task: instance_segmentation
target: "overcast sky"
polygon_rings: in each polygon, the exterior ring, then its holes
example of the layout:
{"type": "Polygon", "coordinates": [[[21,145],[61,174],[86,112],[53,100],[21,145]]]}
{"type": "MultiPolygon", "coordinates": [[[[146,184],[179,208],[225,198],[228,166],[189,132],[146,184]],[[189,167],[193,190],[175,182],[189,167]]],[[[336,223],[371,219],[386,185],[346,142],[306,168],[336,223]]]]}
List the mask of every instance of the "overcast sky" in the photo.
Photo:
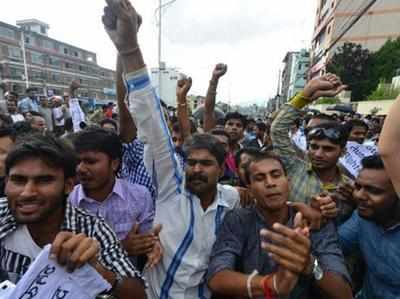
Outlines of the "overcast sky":
{"type": "MultiPolygon", "coordinates": [[[[222,80],[218,90],[218,99],[232,104],[263,103],[276,93],[278,75],[286,52],[310,47],[316,8],[316,0],[178,0],[163,12],[163,59],[169,66],[178,68],[184,73],[193,77],[192,94],[205,94],[213,67],[218,61],[228,64],[229,72],[222,80]]],[[[100,0],[1,0],[0,20],[12,24],[21,19],[36,18],[51,25],[48,36],[97,53],[98,63],[103,66],[114,69],[115,59],[115,51],[102,26],[101,17],[105,1],[100,0]]],[[[155,12],[159,0],[131,0],[144,19],[140,34],[140,40],[148,66],[153,67],[157,65],[157,30],[155,12]]]]}

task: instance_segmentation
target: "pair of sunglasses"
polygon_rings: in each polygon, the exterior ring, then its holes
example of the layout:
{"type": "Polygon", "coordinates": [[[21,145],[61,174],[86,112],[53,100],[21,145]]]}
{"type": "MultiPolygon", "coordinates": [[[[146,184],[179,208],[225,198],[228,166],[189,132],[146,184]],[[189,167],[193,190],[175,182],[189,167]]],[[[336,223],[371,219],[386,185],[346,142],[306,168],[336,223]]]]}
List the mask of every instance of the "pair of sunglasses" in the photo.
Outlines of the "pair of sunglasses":
{"type": "Polygon", "coordinates": [[[320,139],[327,138],[333,140],[340,140],[342,136],[341,137],[341,132],[334,128],[324,129],[326,128],[313,128],[307,133],[307,137],[310,138],[316,138],[320,139]]]}

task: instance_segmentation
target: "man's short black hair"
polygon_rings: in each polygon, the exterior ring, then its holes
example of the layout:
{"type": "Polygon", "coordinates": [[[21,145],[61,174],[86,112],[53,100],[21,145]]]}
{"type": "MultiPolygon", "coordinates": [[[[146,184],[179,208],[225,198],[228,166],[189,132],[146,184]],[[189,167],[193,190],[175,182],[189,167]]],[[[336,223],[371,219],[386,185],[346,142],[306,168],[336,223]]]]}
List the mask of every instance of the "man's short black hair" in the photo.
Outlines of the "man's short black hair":
{"type": "Polygon", "coordinates": [[[12,95],[17,98],[15,99],[18,99],[19,95],[17,92],[13,91],[9,91],[9,93],[8,91],[9,95],[12,95]]]}
{"type": "Polygon", "coordinates": [[[106,118],[100,121],[100,126],[102,127],[106,124],[110,124],[114,127],[117,132],[118,130],[118,126],[116,122],[117,121],[115,121],[112,119],[106,118]]]}
{"type": "Polygon", "coordinates": [[[72,148],[71,148],[65,143],[59,139],[54,137],[51,135],[33,134],[18,141],[13,149],[8,155],[5,162],[6,175],[9,175],[10,169],[18,163],[25,160],[32,159],[39,159],[50,167],[63,170],[65,178],[71,178],[75,176],[77,161],[76,156],[72,148]]]}
{"type": "Polygon", "coordinates": [[[256,127],[261,131],[266,131],[267,129],[267,125],[263,122],[258,122],[257,124],[256,122],[256,127]]]}
{"type": "Polygon", "coordinates": [[[334,117],[333,117],[330,115],[323,113],[316,113],[318,114],[314,114],[311,118],[312,119],[317,119],[329,121],[335,121],[334,117]]]}
{"type": "Polygon", "coordinates": [[[368,124],[363,121],[359,119],[353,119],[349,121],[348,120],[347,124],[346,124],[350,132],[354,127],[362,127],[366,129],[367,130],[369,129],[368,124]]]}
{"type": "Polygon", "coordinates": [[[0,127],[0,138],[8,137],[13,141],[17,140],[16,139],[16,131],[14,127],[12,126],[7,126],[3,127],[0,127]]]}
{"type": "Polygon", "coordinates": [[[364,157],[361,162],[363,170],[364,169],[371,169],[380,170],[384,169],[384,164],[379,154],[375,154],[375,155],[364,157]]]}
{"type": "Polygon", "coordinates": [[[0,113],[0,126],[3,127],[11,126],[13,123],[13,121],[10,115],[5,115],[7,114],[0,113]]]}
{"type": "Polygon", "coordinates": [[[123,149],[122,143],[119,137],[115,132],[101,128],[92,126],[94,127],[88,127],[83,130],[78,132],[75,136],[73,140],[74,148],[77,153],[81,153],[87,151],[91,151],[100,152],[106,154],[111,160],[122,159],[123,149]]]}
{"type": "Polygon", "coordinates": [[[210,132],[211,135],[218,136],[224,136],[228,138],[228,142],[230,143],[230,136],[225,130],[221,129],[212,129],[210,132]]]}
{"type": "Polygon", "coordinates": [[[237,112],[231,112],[227,114],[226,113],[225,119],[225,123],[232,119],[236,119],[241,121],[243,126],[243,128],[245,128],[247,124],[246,117],[240,113],[236,111],[237,112]]]}
{"type": "Polygon", "coordinates": [[[258,155],[258,154],[260,151],[258,148],[254,147],[246,147],[241,149],[236,153],[235,158],[235,163],[238,168],[239,165],[241,160],[241,156],[242,154],[246,154],[252,157],[258,155]]]}
{"type": "Polygon", "coordinates": [[[287,176],[287,172],[284,164],[282,160],[277,154],[272,151],[258,151],[258,152],[252,155],[252,159],[251,162],[246,165],[245,172],[246,180],[251,183],[250,178],[251,176],[250,167],[252,163],[256,163],[265,160],[274,160],[280,163],[284,172],[285,176],[287,176]]]}
{"type": "Polygon", "coordinates": [[[223,146],[216,137],[210,134],[205,133],[203,134],[194,134],[190,138],[186,140],[183,146],[183,150],[185,154],[185,157],[189,157],[190,153],[194,150],[208,150],[216,159],[219,165],[221,166],[224,164],[226,155],[225,150],[223,146]]]}

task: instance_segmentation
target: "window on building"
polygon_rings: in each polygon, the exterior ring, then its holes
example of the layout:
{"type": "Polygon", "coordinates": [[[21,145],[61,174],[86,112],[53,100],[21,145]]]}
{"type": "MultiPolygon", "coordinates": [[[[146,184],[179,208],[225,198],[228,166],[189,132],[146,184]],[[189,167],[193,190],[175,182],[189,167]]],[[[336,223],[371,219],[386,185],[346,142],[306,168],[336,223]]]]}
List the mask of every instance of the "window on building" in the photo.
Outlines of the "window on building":
{"type": "Polygon", "coordinates": [[[40,26],[40,31],[43,35],[44,34],[46,33],[46,29],[45,26],[40,26]]]}
{"type": "Polygon", "coordinates": [[[79,52],[78,51],[74,51],[74,55],[75,57],[79,57],[79,52]]]}
{"type": "Polygon", "coordinates": [[[30,52],[31,56],[31,62],[35,64],[43,64],[44,62],[43,55],[41,53],[32,51],[30,52]]]}
{"type": "Polygon", "coordinates": [[[64,54],[66,54],[67,55],[69,51],[68,52],[68,48],[64,48],[64,54]]]}
{"type": "Polygon", "coordinates": [[[25,76],[24,75],[24,70],[22,68],[10,67],[10,76],[12,79],[19,80],[23,80],[25,76]]]}
{"type": "Polygon", "coordinates": [[[65,64],[65,68],[72,68],[72,64],[71,64],[67,62],[65,64]]]}
{"type": "Polygon", "coordinates": [[[25,44],[31,44],[32,42],[31,37],[27,36],[25,36],[25,44]]]}
{"type": "Polygon", "coordinates": [[[51,50],[55,49],[55,47],[54,42],[50,40],[45,39],[43,40],[42,41],[43,47],[47,49],[53,49],[51,50]]]}
{"type": "Polygon", "coordinates": [[[15,39],[16,38],[14,30],[8,28],[2,27],[0,27],[0,36],[12,39],[15,39]]]}
{"type": "Polygon", "coordinates": [[[10,47],[8,48],[9,52],[9,55],[11,58],[18,59],[18,60],[22,58],[22,52],[20,48],[14,47],[10,47]]]}

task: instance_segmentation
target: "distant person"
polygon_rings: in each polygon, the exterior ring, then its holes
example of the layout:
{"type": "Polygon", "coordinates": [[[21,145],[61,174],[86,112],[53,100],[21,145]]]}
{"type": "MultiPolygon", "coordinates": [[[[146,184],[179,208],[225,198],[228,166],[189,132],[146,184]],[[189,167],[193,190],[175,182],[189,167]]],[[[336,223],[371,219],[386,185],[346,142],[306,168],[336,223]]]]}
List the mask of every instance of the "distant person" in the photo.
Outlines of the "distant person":
{"type": "Polygon", "coordinates": [[[7,107],[8,112],[13,121],[13,123],[20,121],[24,121],[25,120],[24,116],[20,113],[18,111],[18,94],[12,91],[8,92],[7,92],[5,96],[7,107]]]}
{"type": "Polygon", "coordinates": [[[34,111],[39,112],[39,102],[37,96],[36,89],[34,88],[28,88],[26,91],[27,96],[19,101],[18,104],[18,108],[21,114],[22,113],[26,113],[30,111],[34,111]]]}

